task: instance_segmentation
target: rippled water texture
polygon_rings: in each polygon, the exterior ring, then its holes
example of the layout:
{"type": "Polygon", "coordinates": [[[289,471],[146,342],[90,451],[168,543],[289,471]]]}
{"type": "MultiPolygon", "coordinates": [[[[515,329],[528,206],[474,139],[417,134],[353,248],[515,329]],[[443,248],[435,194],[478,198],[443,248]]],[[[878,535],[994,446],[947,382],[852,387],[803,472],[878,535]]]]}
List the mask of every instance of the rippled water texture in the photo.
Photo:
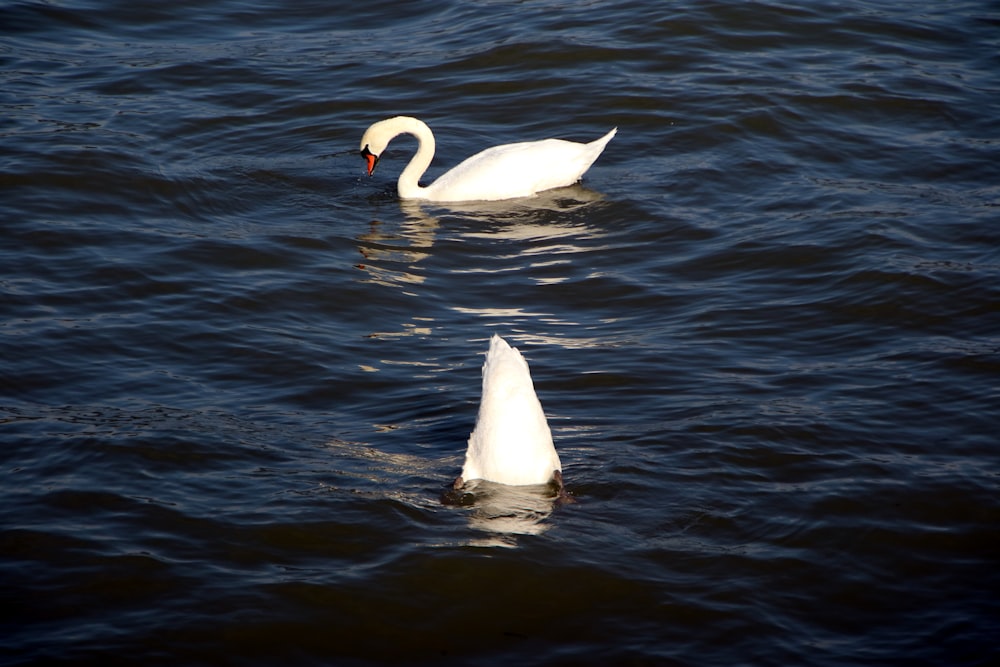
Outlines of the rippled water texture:
{"type": "Polygon", "coordinates": [[[671,665],[993,665],[1000,657],[1000,149],[1000,3],[414,1],[415,2],[3,2],[0,18],[0,665],[666,664],[671,665]],[[618,126],[618,134],[580,184],[531,199],[482,205],[422,205],[397,199],[394,181],[416,147],[411,139],[393,141],[373,178],[365,178],[357,143],[369,123],[399,113],[419,116],[435,130],[438,152],[429,177],[492,144],[557,136],[587,142],[618,126]],[[475,421],[483,355],[494,332],[524,351],[552,429],[573,503],[558,503],[545,489],[483,485],[471,494],[447,494],[475,421]]]}

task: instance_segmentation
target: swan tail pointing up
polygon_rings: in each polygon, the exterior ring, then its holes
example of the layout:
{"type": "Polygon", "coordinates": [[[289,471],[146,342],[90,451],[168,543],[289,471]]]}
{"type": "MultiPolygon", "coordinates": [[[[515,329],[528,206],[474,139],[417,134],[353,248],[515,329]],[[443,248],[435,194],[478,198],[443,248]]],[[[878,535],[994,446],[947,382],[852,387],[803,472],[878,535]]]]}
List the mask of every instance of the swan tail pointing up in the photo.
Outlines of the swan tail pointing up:
{"type": "Polygon", "coordinates": [[[545,484],[555,479],[561,482],[561,466],[542,407],[535,393],[528,366],[520,352],[498,335],[493,335],[482,371],[482,395],[475,429],[469,438],[465,463],[458,483],[481,479],[511,485],[545,484]]]}

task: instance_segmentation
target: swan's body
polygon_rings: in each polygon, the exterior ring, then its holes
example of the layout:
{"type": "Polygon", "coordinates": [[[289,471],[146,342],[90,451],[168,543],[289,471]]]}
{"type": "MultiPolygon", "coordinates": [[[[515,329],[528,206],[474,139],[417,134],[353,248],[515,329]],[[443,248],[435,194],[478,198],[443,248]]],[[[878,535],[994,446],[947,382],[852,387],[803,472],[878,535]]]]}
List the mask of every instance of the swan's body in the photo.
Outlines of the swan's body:
{"type": "Polygon", "coordinates": [[[455,482],[455,488],[459,488],[466,482],[478,479],[514,486],[544,484],[554,481],[562,487],[561,463],[553,444],[551,433],[540,403],[535,393],[527,363],[517,348],[512,348],[499,335],[493,335],[482,371],[482,395],[475,429],[469,438],[465,461],[461,475],[455,482]]]}
{"type": "Polygon", "coordinates": [[[417,118],[398,116],[377,122],[367,129],[361,140],[361,153],[368,161],[368,175],[372,174],[384,150],[394,137],[406,133],[414,135],[419,141],[418,150],[398,179],[398,193],[401,198],[446,202],[497,200],[529,196],[548,189],[567,186],[577,182],[598,157],[616,132],[616,127],[599,139],[586,144],[556,139],[517,143],[494,146],[468,158],[424,188],[417,183],[430,164],[435,152],[434,136],[428,126],[417,118]]]}

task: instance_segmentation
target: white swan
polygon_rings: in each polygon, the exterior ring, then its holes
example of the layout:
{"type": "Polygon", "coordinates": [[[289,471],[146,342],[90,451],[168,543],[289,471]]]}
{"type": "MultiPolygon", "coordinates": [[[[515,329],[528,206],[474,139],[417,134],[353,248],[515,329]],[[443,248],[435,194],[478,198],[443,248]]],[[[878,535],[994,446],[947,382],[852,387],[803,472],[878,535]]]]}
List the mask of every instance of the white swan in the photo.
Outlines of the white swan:
{"type": "Polygon", "coordinates": [[[541,191],[570,185],[577,182],[602,152],[616,132],[616,127],[599,139],[586,144],[556,139],[517,143],[494,146],[468,158],[426,187],[419,186],[418,181],[430,164],[435,152],[435,142],[432,132],[422,120],[405,116],[398,116],[374,123],[365,131],[360,144],[360,153],[367,161],[368,175],[372,175],[384,150],[394,137],[406,133],[416,136],[419,142],[418,150],[398,179],[398,195],[404,199],[418,199],[441,202],[488,201],[530,196],[541,191]]]}
{"type": "Polygon", "coordinates": [[[470,481],[480,479],[513,486],[543,484],[554,481],[562,489],[561,463],[553,444],[551,433],[539,401],[535,393],[527,362],[516,348],[511,348],[505,340],[494,333],[482,370],[482,393],[476,425],[469,438],[465,461],[461,475],[453,484],[456,489],[470,481]]]}

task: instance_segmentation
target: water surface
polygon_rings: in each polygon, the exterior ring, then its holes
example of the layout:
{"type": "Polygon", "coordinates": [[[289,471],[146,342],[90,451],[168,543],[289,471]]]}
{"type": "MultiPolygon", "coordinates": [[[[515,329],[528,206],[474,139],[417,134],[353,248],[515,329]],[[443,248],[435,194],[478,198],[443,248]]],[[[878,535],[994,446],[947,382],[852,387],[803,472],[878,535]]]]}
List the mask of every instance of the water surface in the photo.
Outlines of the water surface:
{"type": "Polygon", "coordinates": [[[0,11],[0,522],[0,661],[4,664],[354,664],[987,665],[998,659],[1000,474],[1000,4],[833,2],[431,2],[179,3],[151,6],[84,1],[7,3],[0,11]],[[461,207],[400,202],[393,185],[416,143],[397,139],[369,180],[356,146],[369,123],[400,112],[423,118],[436,132],[438,152],[429,176],[492,144],[554,136],[586,142],[617,126],[618,134],[580,184],[527,200],[461,207]],[[526,353],[576,503],[557,506],[539,490],[490,489],[456,505],[440,502],[459,469],[476,413],[482,356],[494,331],[526,353]]]}

